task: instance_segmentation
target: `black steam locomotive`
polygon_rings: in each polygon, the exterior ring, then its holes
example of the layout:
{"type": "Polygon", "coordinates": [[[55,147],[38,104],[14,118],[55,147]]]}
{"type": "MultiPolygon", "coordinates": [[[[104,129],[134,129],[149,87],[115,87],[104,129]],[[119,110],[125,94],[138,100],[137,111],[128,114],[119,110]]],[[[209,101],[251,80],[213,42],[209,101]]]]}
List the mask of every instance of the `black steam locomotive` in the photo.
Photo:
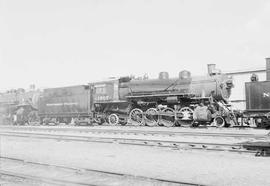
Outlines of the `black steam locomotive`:
{"type": "Polygon", "coordinates": [[[94,122],[100,124],[107,122],[111,125],[115,125],[119,124],[124,125],[128,123],[132,125],[144,125],[151,126],[162,125],[167,127],[184,125],[197,126],[201,124],[212,124],[220,127],[237,124],[234,114],[227,104],[227,100],[230,96],[233,85],[232,79],[227,75],[222,73],[216,69],[213,63],[208,66],[208,75],[203,77],[194,77],[187,71],[181,71],[178,78],[169,78],[168,72],[160,72],[158,79],[136,79],[128,77],[114,78],[104,81],[75,86],[45,89],[42,93],[38,94],[38,100],[35,105],[30,102],[23,105],[18,104],[11,114],[16,116],[16,123],[23,123],[38,120],[44,124],[55,123],[71,123],[78,124],[85,123],[90,124],[94,122]]]}
{"type": "Polygon", "coordinates": [[[38,103],[41,92],[37,90],[26,91],[23,89],[13,89],[4,93],[0,93],[0,120],[1,124],[9,124],[11,123],[16,124],[18,123],[23,124],[33,120],[38,120],[37,107],[37,103],[38,103]]]}
{"type": "Polygon", "coordinates": [[[97,117],[100,123],[107,121],[109,124],[114,125],[119,123],[124,125],[128,123],[135,125],[145,125],[149,126],[162,125],[166,126],[183,125],[188,125],[197,126],[200,124],[206,124],[213,123],[214,125],[223,126],[233,124],[234,120],[233,114],[227,106],[227,100],[229,97],[233,86],[232,79],[226,75],[215,69],[215,65],[209,65],[208,68],[209,75],[204,77],[192,77],[188,71],[183,71],[179,73],[179,78],[170,79],[167,72],[161,72],[158,79],[136,80],[131,80],[127,78],[122,78],[112,82],[103,82],[99,84],[93,84],[95,91],[94,106],[97,117]],[[100,91],[101,87],[105,91],[100,91]]]}

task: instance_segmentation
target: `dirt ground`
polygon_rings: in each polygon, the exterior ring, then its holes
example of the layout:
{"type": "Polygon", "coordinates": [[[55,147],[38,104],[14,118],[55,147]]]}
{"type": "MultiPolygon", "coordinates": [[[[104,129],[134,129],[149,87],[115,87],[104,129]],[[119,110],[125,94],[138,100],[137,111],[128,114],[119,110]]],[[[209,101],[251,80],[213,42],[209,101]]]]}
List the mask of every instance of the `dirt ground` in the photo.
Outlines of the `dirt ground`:
{"type": "Polygon", "coordinates": [[[61,165],[85,168],[123,173],[140,176],[168,179],[172,180],[210,185],[238,185],[248,185],[252,186],[257,185],[270,185],[269,173],[270,171],[270,157],[254,157],[253,155],[224,152],[215,152],[192,150],[175,150],[164,148],[155,147],[133,146],[118,144],[90,143],[65,141],[45,140],[26,138],[3,137],[2,135],[0,139],[1,144],[0,149],[1,156],[14,157],[31,161],[36,161],[44,163],[51,163],[61,165]]]}

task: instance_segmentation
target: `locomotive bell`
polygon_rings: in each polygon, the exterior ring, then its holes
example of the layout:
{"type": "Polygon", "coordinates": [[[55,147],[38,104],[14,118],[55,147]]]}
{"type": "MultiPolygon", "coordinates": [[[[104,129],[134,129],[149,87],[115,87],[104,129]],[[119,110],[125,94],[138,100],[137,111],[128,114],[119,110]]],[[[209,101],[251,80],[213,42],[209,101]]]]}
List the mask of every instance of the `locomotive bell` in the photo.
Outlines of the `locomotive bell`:
{"type": "Polygon", "coordinates": [[[216,66],[216,64],[207,64],[208,71],[208,75],[211,75],[209,76],[213,75],[213,71],[215,70],[216,66]]]}
{"type": "Polygon", "coordinates": [[[169,79],[169,73],[167,72],[160,72],[159,75],[159,79],[161,80],[165,80],[169,79]]]}
{"type": "Polygon", "coordinates": [[[181,71],[179,73],[179,79],[183,80],[188,79],[192,78],[191,77],[191,73],[189,71],[185,70],[181,71]]]}

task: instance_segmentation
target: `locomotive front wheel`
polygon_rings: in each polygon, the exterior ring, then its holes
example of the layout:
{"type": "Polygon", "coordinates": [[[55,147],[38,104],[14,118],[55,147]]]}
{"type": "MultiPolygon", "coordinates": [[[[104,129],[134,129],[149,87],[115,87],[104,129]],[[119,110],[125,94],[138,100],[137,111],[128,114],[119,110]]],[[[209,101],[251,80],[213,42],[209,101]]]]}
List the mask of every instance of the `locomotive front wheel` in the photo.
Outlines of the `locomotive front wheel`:
{"type": "Polygon", "coordinates": [[[154,126],[157,126],[158,124],[158,120],[159,116],[158,115],[158,111],[154,108],[150,108],[146,111],[145,116],[145,122],[147,126],[152,126],[150,127],[154,126]]]}
{"type": "Polygon", "coordinates": [[[216,126],[220,128],[225,126],[225,120],[222,118],[224,117],[218,116],[214,118],[214,122],[216,125],[216,126]]]}
{"type": "Polygon", "coordinates": [[[117,125],[119,122],[119,118],[117,114],[110,114],[108,117],[108,121],[110,125],[117,125]]]}
{"type": "Polygon", "coordinates": [[[136,108],[132,110],[131,111],[129,115],[129,119],[131,124],[135,126],[144,125],[143,116],[143,111],[140,109],[136,108]]]}
{"type": "Polygon", "coordinates": [[[182,107],[184,108],[181,108],[179,112],[183,115],[183,119],[182,117],[181,120],[193,120],[193,110],[191,108],[187,107],[182,107]]]}

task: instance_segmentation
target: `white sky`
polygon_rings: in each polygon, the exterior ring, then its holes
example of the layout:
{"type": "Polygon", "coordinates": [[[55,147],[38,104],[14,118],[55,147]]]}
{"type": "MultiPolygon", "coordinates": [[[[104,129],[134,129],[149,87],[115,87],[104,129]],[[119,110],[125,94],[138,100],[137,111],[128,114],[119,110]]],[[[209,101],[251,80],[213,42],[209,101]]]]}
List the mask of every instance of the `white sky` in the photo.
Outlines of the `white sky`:
{"type": "Polygon", "coordinates": [[[171,77],[177,76],[178,72],[184,69],[189,70],[193,74],[206,74],[206,63],[216,63],[219,68],[224,71],[246,68],[265,67],[265,57],[270,57],[270,1],[264,0],[207,0],[180,0],[176,1],[160,0],[131,1],[123,0],[35,0],[0,0],[0,90],[6,90],[10,88],[26,88],[33,83],[38,87],[48,87],[63,86],[86,83],[111,76],[117,76],[133,74],[137,76],[148,73],[150,77],[156,78],[159,71],[168,71],[171,77]]]}

